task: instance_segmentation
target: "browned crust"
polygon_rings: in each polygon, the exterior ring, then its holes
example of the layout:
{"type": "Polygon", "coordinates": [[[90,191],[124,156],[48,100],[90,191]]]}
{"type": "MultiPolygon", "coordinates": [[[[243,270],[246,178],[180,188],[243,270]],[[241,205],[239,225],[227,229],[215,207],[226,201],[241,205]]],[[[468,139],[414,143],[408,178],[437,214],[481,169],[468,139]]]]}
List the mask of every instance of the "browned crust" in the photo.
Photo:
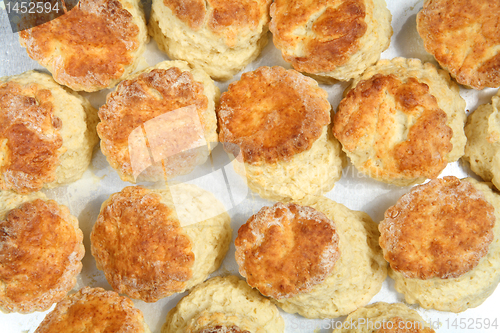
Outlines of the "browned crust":
{"type": "Polygon", "coordinates": [[[316,82],[293,70],[277,67],[261,67],[252,72],[243,73],[240,80],[230,85],[227,92],[222,94],[221,101],[217,111],[220,129],[219,140],[223,142],[226,150],[236,155],[241,151],[245,162],[254,164],[259,162],[274,163],[281,160],[290,160],[293,156],[310,148],[316,139],[320,137],[323,127],[330,123],[330,105],[328,101],[326,92],[319,88],[316,82]]]}
{"type": "Polygon", "coordinates": [[[429,279],[435,277],[443,279],[458,277],[474,268],[482,257],[487,254],[489,246],[493,239],[493,229],[495,222],[494,208],[472,184],[466,181],[461,181],[455,177],[451,176],[441,179],[431,180],[429,183],[415,187],[407,194],[402,197],[397,203],[386,211],[384,220],[380,223],[379,228],[381,233],[380,244],[384,253],[384,257],[389,263],[392,269],[401,273],[408,278],[429,279]]]}
{"type": "Polygon", "coordinates": [[[112,332],[135,333],[145,332],[145,326],[142,312],[135,308],[131,300],[125,297],[120,296],[115,292],[97,288],[84,287],[77,293],[70,295],[56,305],[54,310],[47,315],[35,332],[38,333],[61,332],[73,333],[90,332],[98,333],[103,332],[112,332]]]}
{"type": "MultiPolygon", "coordinates": [[[[127,175],[133,175],[133,170],[130,159],[129,135],[136,129],[143,127],[144,123],[161,115],[184,107],[193,106],[198,114],[201,125],[205,127],[204,112],[208,106],[208,99],[204,94],[204,87],[202,83],[195,81],[192,74],[187,71],[182,71],[176,67],[166,69],[154,69],[150,72],[144,73],[133,79],[121,82],[113,93],[108,95],[106,103],[99,110],[98,114],[101,121],[97,126],[97,131],[101,141],[101,149],[112,166],[127,175]]],[[[175,137],[167,137],[159,135],[161,140],[168,139],[169,142],[163,142],[164,149],[163,154],[178,147],[190,147],[197,139],[198,133],[191,128],[180,127],[173,130],[175,137]]],[[[169,175],[168,165],[163,164],[165,168],[165,172],[169,175]]],[[[152,136],[147,137],[152,140],[152,136]]],[[[174,159],[173,153],[171,159],[174,159]]]]}
{"type": "Polygon", "coordinates": [[[409,320],[403,319],[400,317],[393,317],[388,321],[383,323],[382,328],[378,329],[375,333],[435,333],[435,331],[428,327],[423,327],[423,321],[409,320]]]}
{"type": "Polygon", "coordinates": [[[256,214],[251,217],[239,230],[235,241],[236,251],[236,260],[238,264],[240,274],[246,278],[249,285],[259,290],[262,294],[278,299],[288,298],[301,293],[307,293],[316,285],[322,282],[330,273],[340,255],[338,244],[339,239],[334,222],[329,219],[322,213],[310,207],[289,203],[278,203],[271,207],[264,207],[256,214]]]}
{"type": "Polygon", "coordinates": [[[46,67],[52,68],[52,73],[55,80],[70,87],[75,90],[96,91],[107,87],[115,80],[119,79],[123,75],[125,68],[134,62],[133,53],[141,46],[138,40],[139,28],[134,22],[132,14],[126,10],[118,0],[80,0],[74,8],[66,14],[45,24],[20,32],[20,39],[21,45],[25,46],[30,57],[46,67]]]}
{"type": "Polygon", "coordinates": [[[62,152],[63,141],[58,131],[61,127],[61,120],[53,114],[53,97],[51,92],[37,84],[21,85],[15,82],[9,81],[0,85],[0,142],[6,140],[6,155],[0,166],[0,190],[13,190],[19,193],[27,193],[40,190],[44,184],[54,181],[56,176],[55,172],[59,164],[59,157],[62,152]]]}
{"type": "Polygon", "coordinates": [[[36,199],[10,211],[4,220],[0,222],[0,287],[0,308],[12,311],[24,313],[47,310],[55,302],[61,300],[76,282],[75,277],[80,271],[82,267],[81,260],[84,256],[83,237],[75,218],[71,216],[66,208],[59,206],[54,200],[47,201],[36,199]]]}
{"type": "Polygon", "coordinates": [[[500,45],[500,20],[498,14],[500,10],[500,2],[487,0],[433,0],[424,2],[424,6],[417,16],[417,29],[424,42],[425,49],[435,56],[436,60],[456,78],[457,82],[478,89],[500,86],[500,54],[498,50],[492,53],[492,49],[500,45]]]}
{"type": "Polygon", "coordinates": [[[273,34],[273,41],[278,48],[284,51],[284,59],[292,64],[295,69],[303,72],[314,73],[329,72],[346,63],[352,54],[358,51],[360,46],[359,39],[365,35],[368,26],[365,21],[366,7],[364,0],[329,0],[325,1],[311,0],[307,1],[299,0],[276,0],[271,6],[271,18],[270,29],[273,34]],[[288,55],[295,49],[301,44],[303,55],[299,56],[288,55]],[[306,30],[310,28],[311,36],[305,37],[296,31],[302,29],[306,30]],[[320,13],[319,17],[313,19],[320,13]]]}
{"type": "Polygon", "coordinates": [[[346,96],[341,102],[337,112],[334,117],[333,134],[342,144],[345,151],[356,152],[358,147],[369,145],[374,151],[373,156],[365,163],[364,167],[374,170],[378,170],[378,175],[388,178],[403,178],[410,179],[422,177],[435,179],[448,163],[447,155],[453,148],[451,141],[454,131],[446,124],[448,115],[438,106],[436,98],[429,91],[428,85],[414,78],[410,78],[403,82],[393,74],[387,75],[377,74],[367,80],[361,81],[346,96]],[[396,135],[397,112],[402,112],[406,118],[405,128],[408,128],[405,140],[394,144],[394,139],[396,135]],[[410,117],[416,120],[412,123],[408,122],[410,117]]]}
{"type": "Polygon", "coordinates": [[[216,326],[212,326],[201,329],[198,333],[250,333],[250,332],[246,330],[242,330],[242,329],[235,325],[228,326],[218,325],[216,326]]]}
{"type": "Polygon", "coordinates": [[[191,269],[194,263],[194,255],[191,250],[192,246],[191,241],[181,228],[174,211],[161,202],[161,196],[139,186],[124,188],[121,192],[113,194],[104,204],[91,233],[92,253],[96,260],[97,267],[104,271],[107,280],[115,291],[126,294],[133,298],[141,299],[146,302],[154,302],[162,298],[184,290],[186,283],[191,277],[193,273],[191,269]]]}

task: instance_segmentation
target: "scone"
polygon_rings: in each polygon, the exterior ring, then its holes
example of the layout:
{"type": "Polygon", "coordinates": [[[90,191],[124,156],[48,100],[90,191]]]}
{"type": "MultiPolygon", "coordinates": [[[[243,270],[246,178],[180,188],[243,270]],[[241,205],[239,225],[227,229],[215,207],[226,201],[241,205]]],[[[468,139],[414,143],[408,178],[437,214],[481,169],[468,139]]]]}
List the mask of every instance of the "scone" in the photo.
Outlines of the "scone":
{"type": "Polygon", "coordinates": [[[78,225],[78,221],[65,206],[59,205],[54,200],[48,200],[42,192],[36,192],[25,195],[20,195],[10,191],[0,191],[0,311],[9,312],[30,313],[36,311],[46,311],[55,303],[61,300],[76,285],[76,277],[82,269],[81,261],[85,252],[83,244],[83,234],[78,225]]]}
{"type": "Polygon", "coordinates": [[[173,178],[190,172],[198,165],[204,163],[217,141],[217,122],[215,112],[215,103],[219,98],[220,92],[208,75],[199,69],[193,68],[183,61],[164,61],[120,83],[115,91],[108,95],[106,102],[99,110],[100,122],[96,128],[101,139],[101,149],[110,164],[118,173],[122,180],[134,183],[138,180],[155,181],[173,178]]]}
{"type": "Polygon", "coordinates": [[[406,301],[411,304],[417,303],[423,307],[444,311],[460,312],[479,305],[493,292],[500,280],[500,197],[485,183],[479,183],[472,179],[460,180],[453,176],[437,179],[414,188],[385,212],[385,219],[378,225],[381,233],[380,242],[385,257],[391,267],[389,274],[395,281],[395,287],[397,291],[404,294],[406,301]]]}
{"type": "Polygon", "coordinates": [[[387,275],[385,262],[377,242],[378,238],[377,226],[366,213],[350,210],[344,206],[321,196],[311,207],[290,203],[278,203],[271,207],[264,207],[247,221],[239,230],[235,241],[237,262],[240,274],[246,278],[249,285],[257,289],[264,295],[269,297],[286,312],[299,314],[307,318],[333,318],[346,315],[358,308],[367,304],[379,290],[387,275]]]}
{"type": "Polygon", "coordinates": [[[269,6],[272,0],[191,0],[187,1],[169,0],[153,0],[151,18],[149,22],[149,32],[160,48],[172,59],[184,60],[194,66],[201,68],[216,80],[228,80],[239,71],[256,58],[267,43],[267,37],[269,17],[269,6]]]}
{"type": "Polygon", "coordinates": [[[284,322],[277,308],[257,291],[253,289],[244,281],[235,276],[215,277],[199,285],[190,292],[190,294],[181,299],[177,305],[169,311],[165,323],[162,328],[162,333],[280,333],[284,333],[284,322]]]}
{"type": "Polygon", "coordinates": [[[271,18],[270,29],[273,34],[273,41],[276,47],[281,50],[284,60],[292,64],[295,69],[301,72],[347,81],[362,74],[367,67],[373,65],[379,58],[381,53],[388,48],[393,31],[391,25],[391,14],[387,8],[385,0],[336,0],[318,1],[276,0],[271,6],[271,18]]]}
{"type": "Polygon", "coordinates": [[[228,249],[232,233],[229,216],[222,205],[212,194],[192,185],[184,184],[182,191],[184,197],[180,201],[173,198],[169,190],[150,190],[139,186],[124,188],[121,192],[113,194],[102,204],[101,211],[91,233],[91,248],[98,269],[103,270],[107,280],[115,291],[146,302],[154,302],[164,297],[187,290],[203,281],[219,267],[228,249]],[[181,216],[187,212],[189,221],[181,216]]]}
{"type": "Polygon", "coordinates": [[[467,123],[465,127],[465,133],[467,137],[467,142],[465,148],[464,160],[468,161],[473,172],[474,172],[486,181],[491,181],[497,189],[500,189],[500,92],[494,95],[490,104],[485,104],[480,106],[472,113],[468,116],[467,123]]]}
{"type": "Polygon", "coordinates": [[[434,329],[419,315],[417,311],[411,309],[402,303],[396,303],[390,304],[383,302],[378,302],[358,309],[349,315],[342,324],[342,326],[335,329],[332,333],[435,333],[434,329]]]}
{"type": "Polygon", "coordinates": [[[76,6],[67,13],[51,21],[19,33],[21,46],[25,47],[29,56],[50,71],[57,82],[67,86],[74,90],[91,92],[112,87],[135,69],[140,56],[144,51],[148,38],[143,11],[139,0],[80,0],[76,6]]]}
{"type": "Polygon", "coordinates": [[[309,195],[320,195],[329,191],[341,176],[343,160],[343,155],[339,144],[330,131],[330,115],[331,107],[327,99],[327,93],[319,87],[315,81],[293,70],[277,67],[261,67],[252,72],[244,73],[239,81],[232,83],[222,96],[217,112],[220,128],[219,141],[223,143],[225,150],[236,157],[235,168],[246,180],[250,189],[258,193],[261,197],[278,201],[300,200],[309,195]]]}
{"type": "Polygon", "coordinates": [[[500,86],[500,30],[498,26],[498,14],[500,10],[500,2],[488,0],[426,0],[422,9],[417,15],[417,30],[423,41],[426,50],[433,55],[442,67],[449,71],[458,83],[477,89],[500,86]]]}
{"type": "Polygon", "coordinates": [[[78,292],[67,297],[57,304],[53,311],[48,314],[35,331],[35,333],[48,333],[55,332],[78,333],[103,333],[112,332],[123,333],[127,332],[140,333],[151,333],[140,310],[136,308],[131,300],[112,291],[107,291],[101,288],[95,288],[85,287],[78,292]]]}
{"type": "Polygon", "coordinates": [[[95,129],[97,119],[96,112],[87,100],[75,93],[58,85],[49,75],[32,71],[20,75],[0,78],[0,190],[12,190],[22,194],[40,190],[43,186],[49,188],[74,181],[80,178],[90,163],[93,149],[98,140],[95,129]]]}
{"type": "Polygon", "coordinates": [[[422,182],[429,178],[436,178],[449,162],[457,161],[463,154],[466,138],[463,130],[465,119],[465,101],[460,97],[458,86],[452,82],[448,74],[429,63],[422,63],[417,59],[396,58],[392,60],[381,60],[353,82],[351,89],[345,91],[345,96],[339,106],[333,122],[333,132],[353,164],[358,170],[375,179],[394,185],[405,186],[422,182]]]}

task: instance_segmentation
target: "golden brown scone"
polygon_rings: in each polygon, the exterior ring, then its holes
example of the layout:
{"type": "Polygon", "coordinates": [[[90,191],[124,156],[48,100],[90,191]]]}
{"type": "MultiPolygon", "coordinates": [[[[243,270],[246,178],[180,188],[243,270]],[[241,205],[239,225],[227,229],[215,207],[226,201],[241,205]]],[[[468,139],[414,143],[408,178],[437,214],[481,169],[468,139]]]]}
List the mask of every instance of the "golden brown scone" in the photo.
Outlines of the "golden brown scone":
{"type": "Polygon", "coordinates": [[[104,333],[108,332],[125,333],[151,333],[148,327],[144,320],[141,310],[135,308],[131,300],[112,291],[107,291],[101,288],[95,288],[85,287],[78,292],[67,297],[57,304],[53,311],[49,313],[38,327],[35,333],[65,332],[70,333],[104,333]]]}
{"type": "Polygon", "coordinates": [[[193,185],[184,185],[182,202],[176,202],[168,190],[151,190],[141,187],[126,187],[121,192],[113,194],[102,204],[101,211],[91,233],[91,248],[97,264],[97,268],[103,270],[108,281],[115,291],[146,302],[154,302],[164,297],[187,290],[206,279],[208,275],[218,268],[228,248],[231,237],[230,219],[221,204],[209,193],[193,185]],[[181,213],[182,209],[192,213],[192,225],[181,225],[181,213]],[[214,209],[224,213],[213,214],[214,209]]]}
{"type": "Polygon", "coordinates": [[[347,81],[360,75],[368,66],[372,65],[378,60],[380,55],[389,45],[392,34],[391,15],[384,0],[329,0],[325,1],[277,0],[271,6],[271,18],[270,29],[273,34],[273,41],[277,48],[281,50],[284,60],[291,63],[295,70],[321,76],[332,77],[339,80],[347,81]]]}
{"type": "Polygon", "coordinates": [[[327,93],[319,87],[315,81],[293,70],[277,67],[261,67],[252,72],[243,73],[240,80],[230,85],[227,92],[223,93],[217,112],[220,127],[219,140],[224,143],[224,149],[237,157],[238,161],[245,164],[236,170],[245,177],[250,188],[264,198],[283,201],[298,200],[308,195],[319,195],[329,191],[340,177],[343,162],[339,143],[329,134],[330,113],[331,107],[327,99],[327,93]]]}
{"type": "Polygon", "coordinates": [[[286,312],[298,313],[307,318],[332,318],[348,314],[358,307],[366,304],[380,289],[382,282],[386,276],[386,264],[377,243],[378,235],[375,224],[366,214],[353,211],[326,198],[319,198],[311,207],[290,203],[278,203],[271,207],[264,207],[240,228],[235,242],[236,250],[235,254],[240,274],[247,278],[249,285],[256,288],[263,294],[269,297],[286,312]]]}
{"type": "Polygon", "coordinates": [[[475,111],[468,116],[465,132],[467,139],[463,159],[469,162],[471,169],[485,181],[491,181],[498,190],[500,187],[500,91],[492,98],[491,103],[479,106],[475,111]]]}
{"type": "Polygon", "coordinates": [[[0,190],[12,190],[22,194],[37,191],[44,187],[50,188],[80,179],[90,162],[93,149],[98,140],[95,129],[97,120],[96,111],[85,98],[58,85],[48,74],[29,71],[20,75],[0,78],[0,148],[0,190]]]}
{"type": "Polygon", "coordinates": [[[284,333],[284,322],[277,308],[267,299],[263,297],[257,290],[253,289],[244,281],[235,276],[226,277],[215,277],[197,286],[172,309],[168,313],[165,323],[162,328],[162,333],[249,333],[253,332],[268,333],[284,333]]]}
{"type": "Polygon", "coordinates": [[[187,1],[173,0],[153,0],[151,18],[149,22],[149,32],[159,46],[171,59],[185,60],[192,65],[202,69],[213,78],[217,80],[228,80],[234,75],[257,57],[268,41],[267,37],[269,17],[269,6],[272,0],[191,0],[187,1]]]}
{"type": "Polygon", "coordinates": [[[500,10],[500,5],[499,1],[481,0],[470,1],[466,0],[426,0],[422,9],[417,15],[417,30],[423,41],[426,50],[433,55],[442,67],[449,71],[458,83],[477,89],[500,86],[500,30],[498,26],[498,14],[500,10]]]}
{"type": "Polygon", "coordinates": [[[8,312],[30,313],[36,311],[46,311],[56,302],[60,301],[76,284],[76,277],[82,269],[81,260],[84,256],[83,235],[78,226],[78,221],[65,206],[59,205],[54,200],[47,200],[43,193],[37,192],[24,196],[9,191],[0,191],[0,311],[8,312]]]}
{"type": "Polygon", "coordinates": [[[67,86],[74,90],[91,92],[112,87],[135,69],[139,57],[143,52],[148,39],[144,16],[139,0],[80,0],[76,6],[66,14],[44,24],[20,32],[20,44],[27,49],[28,55],[50,71],[57,82],[67,86]]]}
{"type": "Polygon", "coordinates": [[[411,309],[403,303],[396,303],[390,304],[383,302],[378,302],[358,309],[349,315],[342,324],[342,326],[335,329],[332,333],[435,333],[434,329],[430,327],[418,313],[417,311],[411,309]]]}
{"type": "Polygon", "coordinates": [[[351,89],[346,91],[333,120],[333,132],[357,169],[375,179],[395,185],[404,186],[423,182],[426,178],[436,178],[449,162],[455,161],[462,156],[466,140],[463,130],[465,118],[465,101],[460,97],[458,86],[451,81],[448,74],[429,63],[422,64],[418,59],[396,58],[392,60],[381,60],[353,82],[351,89]]]}
{"type": "Polygon", "coordinates": [[[385,212],[385,219],[378,225],[381,233],[380,242],[385,258],[391,266],[390,276],[396,281],[396,290],[403,293],[408,303],[417,303],[426,308],[433,308],[437,310],[459,312],[482,303],[494,290],[500,279],[500,240],[499,208],[500,198],[485,184],[469,179],[460,180],[452,175],[441,179],[432,180],[428,183],[415,187],[385,212]]]}
{"type": "Polygon", "coordinates": [[[115,91],[108,95],[106,102],[99,110],[100,122],[96,128],[101,139],[101,150],[113,168],[117,170],[122,180],[135,183],[137,179],[151,181],[174,178],[176,176],[191,172],[195,166],[204,163],[217,141],[217,123],[215,113],[215,103],[219,98],[220,92],[208,75],[182,61],[164,61],[120,83],[115,91]]]}

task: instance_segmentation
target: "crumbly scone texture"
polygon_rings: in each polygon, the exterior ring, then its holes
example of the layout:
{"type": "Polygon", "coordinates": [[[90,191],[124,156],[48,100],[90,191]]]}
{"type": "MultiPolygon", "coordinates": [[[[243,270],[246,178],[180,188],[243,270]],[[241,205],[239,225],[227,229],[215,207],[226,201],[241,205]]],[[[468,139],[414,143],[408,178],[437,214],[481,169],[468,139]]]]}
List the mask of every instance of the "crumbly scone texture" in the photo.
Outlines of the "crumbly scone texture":
{"type": "Polygon", "coordinates": [[[198,165],[203,164],[218,141],[215,105],[219,101],[220,91],[211,78],[201,69],[190,67],[185,61],[164,61],[139,73],[133,74],[119,84],[116,90],[107,96],[106,103],[99,110],[100,122],[96,128],[101,140],[101,149],[110,164],[118,173],[122,180],[134,183],[138,181],[156,181],[173,178],[190,172],[198,165]]]}
{"type": "Polygon", "coordinates": [[[315,81],[293,70],[286,70],[281,67],[261,67],[252,72],[244,73],[240,80],[230,85],[228,91],[223,94],[217,112],[220,128],[219,139],[224,145],[225,149],[236,157],[234,164],[236,171],[246,178],[249,187],[263,198],[282,201],[300,200],[309,195],[318,195],[330,191],[334,184],[340,177],[344,160],[338,143],[329,132],[331,106],[328,102],[326,92],[319,87],[315,81]]]}
{"type": "Polygon", "coordinates": [[[376,65],[369,68],[361,76],[354,80],[352,86],[345,91],[345,95],[339,106],[333,122],[333,133],[356,168],[374,179],[400,186],[405,186],[422,182],[429,178],[436,178],[449,162],[457,161],[463,154],[466,138],[463,130],[465,119],[465,101],[460,97],[458,85],[452,82],[448,74],[429,63],[423,63],[417,59],[394,58],[393,60],[380,60],[376,65]]]}
{"type": "Polygon", "coordinates": [[[92,252],[98,268],[103,270],[108,281],[116,291],[147,302],[153,302],[176,293],[184,291],[203,281],[219,267],[228,249],[231,237],[230,219],[221,203],[217,201],[213,195],[193,185],[181,185],[178,191],[183,193],[177,198],[172,196],[169,190],[151,190],[140,187],[127,187],[120,192],[113,195],[103,203],[100,214],[91,234],[92,252]],[[181,225],[181,221],[189,220],[189,224],[181,225]]]}
{"type": "Polygon", "coordinates": [[[34,27],[20,32],[20,44],[27,49],[28,55],[50,71],[57,82],[74,90],[92,92],[115,86],[118,82],[135,69],[140,57],[145,49],[148,37],[142,5],[139,0],[81,0],[73,9],[66,14],[45,24],[34,27]]]}
{"type": "Polygon", "coordinates": [[[174,307],[168,314],[165,323],[162,328],[162,333],[206,333],[210,332],[217,333],[229,332],[254,333],[284,333],[284,321],[275,305],[270,301],[262,296],[257,290],[253,289],[244,281],[235,276],[226,277],[215,277],[197,286],[174,307]],[[236,327],[231,331],[231,327],[236,327]]]}
{"type": "Polygon", "coordinates": [[[58,303],[52,312],[49,313],[35,331],[37,333],[61,332],[76,333],[102,333],[109,332],[132,333],[151,333],[144,319],[143,314],[139,309],[135,308],[133,302],[124,296],[119,296],[115,291],[107,291],[101,288],[95,288],[85,287],[76,293],[68,296],[58,303]]]}
{"type": "Polygon", "coordinates": [[[500,32],[498,25],[498,13],[500,9],[499,1],[481,0],[472,1],[462,0],[426,0],[422,9],[417,15],[417,30],[423,41],[426,50],[433,55],[442,67],[447,70],[459,83],[479,90],[488,87],[500,87],[500,81],[500,32]]]}
{"type": "Polygon", "coordinates": [[[377,302],[358,309],[350,314],[345,320],[342,328],[335,329],[332,333],[421,333],[433,333],[435,332],[424,320],[417,311],[411,309],[403,303],[393,303],[377,302]],[[375,328],[381,326],[380,329],[375,328]],[[357,325],[350,325],[354,323],[357,325]]]}
{"type": "Polygon", "coordinates": [[[203,69],[208,75],[217,80],[228,80],[239,71],[256,58],[267,43],[268,39],[267,35],[268,29],[270,0],[244,0],[240,1],[198,0],[181,1],[177,0],[154,0],[152,4],[152,12],[149,24],[149,33],[155,40],[162,51],[166,52],[170,59],[185,60],[192,65],[203,69]]]}
{"type": "Polygon", "coordinates": [[[59,205],[54,200],[47,200],[44,194],[40,192],[35,192],[28,195],[20,195],[10,191],[0,191],[0,311],[7,313],[11,312],[28,313],[36,311],[46,311],[55,303],[60,301],[76,285],[76,277],[81,270],[82,266],[81,260],[85,252],[83,244],[83,234],[78,225],[78,221],[65,206],[59,205]]]}
{"type": "Polygon", "coordinates": [[[442,311],[461,312],[469,308],[478,306],[489,296],[493,293],[500,280],[500,198],[490,187],[490,183],[481,183],[470,178],[460,180],[472,184],[477,191],[481,192],[485,199],[494,207],[495,223],[493,230],[494,238],[489,246],[487,254],[481,258],[476,267],[464,274],[456,278],[441,279],[437,277],[425,280],[417,278],[405,278],[402,274],[389,268],[389,276],[395,280],[395,287],[398,292],[404,294],[406,302],[410,304],[418,304],[424,308],[442,311]]]}
{"type": "Polygon", "coordinates": [[[78,94],[60,86],[47,74],[34,71],[29,71],[19,75],[0,78],[0,143],[0,190],[12,190],[22,194],[37,191],[44,187],[50,188],[75,181],[80,178],[89,165],[94,147],[98,140],[96,132],[97,113],[87,100],[78,94]]]}
{"type": "Polygon", "coordinates": [[[373,65],[379,58],[381,53],[388,48],[393,31],[391,25],[391,14],[387,7],[385,0],[331,0],[325,1],[277,0],[271,6],[271,16],[270,29],[273,34],[273,41],[277,48],[281,50],[284,59],[299,71],[316,75],[329,77],[344,81],[357,77],[369,66],[373,65]]]}
{"type": "Polygon", "coordinates": [[[471,170],[481,177],[484,181],[491,181],[497,189],[500,188],[500,92],[493,96],[491,103],[479,106],[475,111],[468,116],[467,123],[465,127],[465,133],[467,137],[467,142],[465,148],[465,152],[463,159],[469,162],[471,170]]]}

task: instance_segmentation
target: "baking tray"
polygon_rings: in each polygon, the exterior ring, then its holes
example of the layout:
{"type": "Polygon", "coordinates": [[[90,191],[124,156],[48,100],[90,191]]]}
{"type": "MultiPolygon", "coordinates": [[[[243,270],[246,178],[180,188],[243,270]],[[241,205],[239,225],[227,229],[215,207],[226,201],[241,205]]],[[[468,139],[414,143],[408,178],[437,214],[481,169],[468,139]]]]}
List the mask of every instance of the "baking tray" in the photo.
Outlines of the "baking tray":
{"type": "MultiPolygon", "coordinates": [[[[69,185],[49,190],[43,190],[47,196],[69,207],[72,214],[78,217],[84,236],[86,255],[83,260],[83,270],[79,276],[75,291],[84,286],[100,287],[111,289],[102,272],[96,269],[95,261],[91,255],[89,235],[103,201],[110,195],[131,184],[121,181],[116,173],[109,165],[100,151],[96,149],[90,166],[81,179],[69,185]]],[[[274,203],[262,199],[248,191],[238,177],[231,172],[231,168],[217,167],[224,164],[225,154],[219,145],[213,153],[213,159],[195,171],[201,177],[191,176],[189,181],[209,190],[227,207],[232,219],[233,241],[240,226],[262,207],[274,203]],[[226,178],[221,178],[224,169],[226,178]]],[[[377,222],[382,220],[385,210],[396,202],[399,197],[409,191],[409,187],[397,187],[377,182],[359,173],[352,165],[348,164],[341,179],[326,196],[352,209],[365,211],[377,222]]],[[[500,289],[498,289],[480,306],[458,314],[428,310],[412,305],[438,332],[500,332],[500,289]],[[477,329],[476,325],[487,320],[498,323],[497,327],[477,329]]],[[[434,62],[433,57],[424,50],[422,42],[416,30],[416,15],[422,6],[423,0],[387,0],[388,7],[392,14],[392,26],[394,31],[389,48],[381,55],[384,60],[399,56],[434,62]]],[[[18,34],[12,33],[3,4],[0,0],[0,76],[13,75],[32,69],[44,69],[28,57],[24,49],[19,46],[18,34]]],[[[186,293],[181,293],[150,304],[134,299],[134,304],[143,311],[146,321],[153,333],[159,333],[167,313],[186,293]]],[[[8,333],[33,332],[47,312],[31,314],[0,314],[0,332],[8,333]]],[[[280,311],[286,323],[286,333],[306,332],[322,333],[331,332],[330,327],[344,317],[328,320],[312,320],[280,311]]],[[[291,68],[282,58],[280,53],[270,40],[262,55],[241,72],[251,71],[261,66],[279,65],[287,68],[291,68]]],[[[467,103],[467,111],[476,109],[480,104],[489,103],[492,95],[496,94],[496,89],[486,89],[479,91],[461,88],[460,93],[467,103]]],[[[404,302],[403,296],[395,291],[393,281],[387,277],[380,292],[370,301],[404,302]]],[[[168,59],[151,39],[140,63],[140,69],[168,59]]],[[[219,270],[212,275],[238,274],[234,256],[235,248],[232,244],[219,270]]],[[[338,83],[333,85],[320,85],[328,92],[329,100],[334,109],[338,106],[347,83],[338,83]]],[[[440,176],[453,175],[461,178],[468,176],[477,177],[460,161],[448,165],[440,176]]],[[[96,108],[102,105],[109,90],[84,94],[96,108]]],[[[217,84],[223,93],[229,83],[239,79],[241,73],[231,80],[217,84]]]]}

